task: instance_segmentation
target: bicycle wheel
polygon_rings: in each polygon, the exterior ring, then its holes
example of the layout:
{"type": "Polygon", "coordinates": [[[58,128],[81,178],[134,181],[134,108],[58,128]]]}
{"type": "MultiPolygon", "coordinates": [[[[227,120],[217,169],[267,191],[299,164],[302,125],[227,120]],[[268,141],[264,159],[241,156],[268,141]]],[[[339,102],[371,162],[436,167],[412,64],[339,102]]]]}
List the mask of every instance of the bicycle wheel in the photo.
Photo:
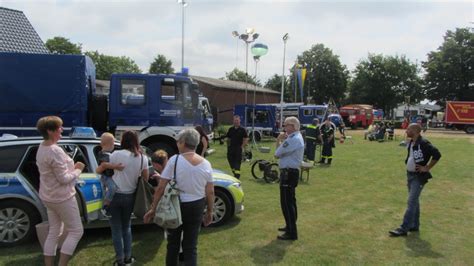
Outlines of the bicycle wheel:
{"type": "Polygon", "coordinates": [[[263,179],[264,177],[264,173],[265,167],[268,163],[266,160],[260,159],[258,160],[257,160],[252,164],[251,169],[252,176],[256,179],[263,179]]]}
{"type": "Polygon", "coordinates": [[[277,163],[270,163],[266,168],[264,176],[266,182],[269,183],[275,183],[279,182],[280,177],[279,176],[279,167],[277,163]]]}

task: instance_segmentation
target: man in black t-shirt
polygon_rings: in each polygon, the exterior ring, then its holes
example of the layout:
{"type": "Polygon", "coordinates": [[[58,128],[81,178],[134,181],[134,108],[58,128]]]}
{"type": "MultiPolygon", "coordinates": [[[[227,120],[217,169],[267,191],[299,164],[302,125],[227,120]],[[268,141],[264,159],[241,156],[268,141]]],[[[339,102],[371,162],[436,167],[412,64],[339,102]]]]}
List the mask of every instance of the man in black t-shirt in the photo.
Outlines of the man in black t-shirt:
{"type": "Polygon", "coordinates": [[[229,129],[226,135],[228,147],[227,154],[227,158],[230,166],[233,173],[236,178],[240,178],[240,169],[242,158],[242,152],[244,148],[248,142],[248,135],[246,129],[240,126],[240,118],[238,115],[234,115],[233,120],[233,126],[229,128],[229,129]]]}

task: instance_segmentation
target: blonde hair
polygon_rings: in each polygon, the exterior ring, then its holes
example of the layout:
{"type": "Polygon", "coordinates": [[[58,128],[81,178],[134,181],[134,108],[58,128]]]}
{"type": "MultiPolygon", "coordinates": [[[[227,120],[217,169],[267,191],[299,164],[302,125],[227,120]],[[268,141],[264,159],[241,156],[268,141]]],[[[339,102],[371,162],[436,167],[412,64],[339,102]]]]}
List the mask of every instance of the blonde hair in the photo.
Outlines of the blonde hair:
{"type": "Polygon", "coordinates": [[[110,133],[108,132],[106,132],[101,135],[101,145],[108,145],[113,144],[115,140],[114,136],[110,133]]]}
{"type": "Polygon", "coordinates": [[[292,124],[297,132],[298,131],[300,130],[300,123],[298,119],[299,118],[297,118],[293,116],[289,116],[291,117],[287,117],[284,121],[285,124],[292,124]]]}
{"type": "Polygon", "coordinates": [[[55,131],[62,127],[63,123],[62,119],[60,117],[56,116],[46,116],[39,119],[36,126],[38,131],[42,136],[44,140],[48,140],[49,138],[48,131],[55,131]]]}

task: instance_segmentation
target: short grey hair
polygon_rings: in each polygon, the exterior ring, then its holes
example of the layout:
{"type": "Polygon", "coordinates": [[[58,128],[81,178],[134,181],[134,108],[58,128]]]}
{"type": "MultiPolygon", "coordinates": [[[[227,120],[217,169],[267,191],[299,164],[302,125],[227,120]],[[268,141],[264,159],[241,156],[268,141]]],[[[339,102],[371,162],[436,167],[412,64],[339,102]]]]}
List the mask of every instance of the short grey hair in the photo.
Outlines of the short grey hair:
{"type": "Polygon", "coordinates": [[[287,117],[284,122],[285,124],[289,123],[287,124],[292,124],[297,132],[298,131],[300,130],[300,122],[297,117],[291,116],[289,117],[287,117]]]}
{"type": "Polygon", "coordinates": [[[180,142],[184,143],[187,148],[195,150],[198,145],[200,141],[200,135],[196,129],[192,128],[187,128],[181,131],[180,131],[177,137],[177,141],[180,142]]]}

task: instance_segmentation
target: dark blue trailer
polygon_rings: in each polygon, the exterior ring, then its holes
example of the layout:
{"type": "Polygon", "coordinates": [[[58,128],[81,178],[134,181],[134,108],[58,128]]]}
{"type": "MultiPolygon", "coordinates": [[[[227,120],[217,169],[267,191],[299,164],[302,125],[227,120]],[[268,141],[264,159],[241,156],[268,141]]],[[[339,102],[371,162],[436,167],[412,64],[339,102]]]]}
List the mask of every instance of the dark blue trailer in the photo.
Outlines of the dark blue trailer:
{"type": "Polygon", "coordinates": [[[0,133],[10,133],[21,136],[37,134],[35,126],[38,119],[46,115],[56,115],[62,117],[65,128],[87,125],[94,122],[91,116],[91,109],[92,98],[95,93],[95,66],[90,58],[80,55],[59,55],[12,53],[0,53],[0,133]]]}
{"type": "MultiPolygon", "coordinates": [[[[118,139],[125,130],[138,130],[141,144],[153,150],[161,148],[173,153],[177,151],[175,140],[177,133],[185,127],[193,127],[198,124],[204,125],[210,128],[212,121],[199,103],[200,91],[197,84],[188,77],[180,75],[146,74],[112,74],[109,95],[100,95],[95,92],[95,67],[90,57],[78,55],[26,54],[18,53],[0,53],[0,135],[7,133],[23,136],[38,135],[35,128],[38,118],[48,115],[55,115],[63,118],[65,130],[78,126],[92,126],[98,133],[107,131],[114,132],[118,139]]],[[[208,136],[212,138],[212,133],[208,136]]]]}

